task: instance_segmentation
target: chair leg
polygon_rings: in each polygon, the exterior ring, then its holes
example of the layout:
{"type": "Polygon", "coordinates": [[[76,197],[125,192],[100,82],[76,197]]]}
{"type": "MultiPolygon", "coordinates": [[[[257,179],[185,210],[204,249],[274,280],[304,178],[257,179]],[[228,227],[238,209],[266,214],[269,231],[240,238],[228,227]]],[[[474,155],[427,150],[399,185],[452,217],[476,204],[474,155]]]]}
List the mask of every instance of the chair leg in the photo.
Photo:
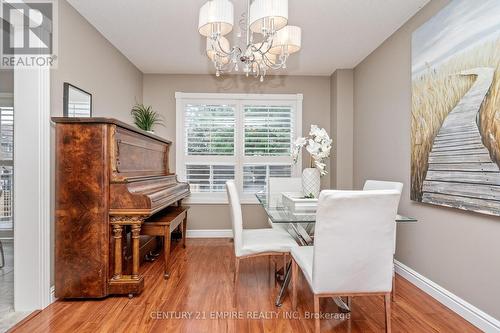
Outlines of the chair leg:
{"type": "Polygon", "coordinates": [[[319,301],[320,297],[318,295],[314,295],[314,305],[315,323],[315,333],[320,333],[320,314],[319,301]]]}
{"type": "Polygon", "coordinates": [[[386,333],[391,333],[391,294],[389,293],[384,296],[385,308],[385,319],[386,333]]]}
{"type": "Polygon", "coordinates": [[[275,257],[273,257],[273,282],[275,288],[277,285],[277,258],[275,257]]]}
{"type": "Polygon", "coordinates": [[[186,211],[186,215],[182,223],[182,242],[183,248],[186,248],[187,229],[187,213],[186,211]]]}
{"type": "Polygon", "coordinates": [[[352,312],[351,305],[352,307],[352,296],[347,296],[347,305],[352,312]]]}
{"type": "Polygon", "coordinates": [[[291,261],[292,265],[292,274],[291,278],[292,282],[292,310],[296,312],[297,306],[297,290],[298,270],[298,266],[294,259],[292,257],[291,261]]]}
{"type": "Polygon", "coordinates": [[[171,237],[170,232],[169,230],[165,230],[164,237],[164,279],[168,279],[170,275],[169,274],[169,261],[171,242],[171,237]]]}
{"type": "Polygon", "coordinates": [[[285,253],[287,252],[283,253],[283,277],[284,277],[286,273],[287,259],[287,253],[285,253]]]}
{"type": "Polygon", "coordinates": [[[235,258],[235,262],[234,281],[234,293],[233,302],[233,306],[236,306],[237,297],[239,280],[239,268],[240,260],[239,258],[235,258]]]}
{"type": "Polygon", "coordinates": [[[274,271],[273,271],[271,262],[272,258],[272,256],[271,255],[267,256],[268,258],[268,269],[270,281],[271,286],[272,284],[273,279],[272,276],[274,275],[274,271]]]}

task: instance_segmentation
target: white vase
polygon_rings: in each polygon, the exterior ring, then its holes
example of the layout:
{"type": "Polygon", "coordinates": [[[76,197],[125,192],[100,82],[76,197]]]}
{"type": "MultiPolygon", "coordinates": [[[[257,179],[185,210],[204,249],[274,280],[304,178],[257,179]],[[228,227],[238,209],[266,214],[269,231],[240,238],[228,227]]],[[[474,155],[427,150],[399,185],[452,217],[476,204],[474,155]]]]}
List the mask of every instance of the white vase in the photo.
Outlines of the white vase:
{"type": "Polygon", "coordinates": [[[316,168],[307,168],[303,170],[302,177],[302,187],[304,196],[309,196],[312,194],[315,198],[319,198],[320,188],[320,171],[316,168]]]}

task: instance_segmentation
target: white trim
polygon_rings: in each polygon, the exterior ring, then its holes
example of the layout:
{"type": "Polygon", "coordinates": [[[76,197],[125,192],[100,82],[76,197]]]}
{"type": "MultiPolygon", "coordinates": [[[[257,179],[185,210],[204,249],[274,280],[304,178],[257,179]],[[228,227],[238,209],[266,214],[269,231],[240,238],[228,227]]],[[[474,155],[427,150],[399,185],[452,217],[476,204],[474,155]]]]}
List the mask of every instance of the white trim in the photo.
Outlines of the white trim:
{"type": "Polygon", "coordinates": [[[231,238],[233,237],[233,233],[231,229],[203,229],[201,230],[187,230],[187,238],[231,238]]]}
{"type": "Polygon", "coordinates": [[[36,67],[32,68],[14,68],[14,226],[14,304],[15,311],[31,311],[43,308],[50,304],[50,153],[50,68],[36,67]]]}
{"type": "Polygon", "coordinates": [[[427,278],[405,265],[395,259],[395,268],[396,272],[407,280],[426,293],[465,319],[478,328],[486,332],[500,332],[500,321],[494,318],[466,301],[454,294],[427,278]]]}
{"type": "Polygon", "coordinates": [[[215,99],[219,100],[221,99],[244,100],[257,100],[261,99],[270,100],[278,100],[299,101],[303,101],[303,94],[255,94],[221,93],[195,93],[175,92],[175,99],[215,99]]]}

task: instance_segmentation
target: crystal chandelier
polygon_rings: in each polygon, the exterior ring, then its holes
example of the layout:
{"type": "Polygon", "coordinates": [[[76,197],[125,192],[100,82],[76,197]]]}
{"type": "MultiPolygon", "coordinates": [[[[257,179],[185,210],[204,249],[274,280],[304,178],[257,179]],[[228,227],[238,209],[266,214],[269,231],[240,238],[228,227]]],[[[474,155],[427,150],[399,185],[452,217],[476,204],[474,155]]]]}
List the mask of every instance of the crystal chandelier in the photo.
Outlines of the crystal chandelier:
{"type": "Polygon", "coordinates": [[[207,38],[206,51],[208,58],[213,62],[217,77],[226,72],[239,71],[240,65],[246,76],[260,77],[261,83],[269,69],[277,70],[286,68],[286,62],[290,54],[297,52],[301,47],[301,27],[288,25],[288,0],[247,0],[247,12],[242,15],[239,24],[238,38],[246,37],[246,44],[243,48],[237,45],[231,47],[228,40],[225,36],[233,30],[234,12],[233,3],[229,0],[209,0],[200,8],[198,29],[199,33],[207,38]]]}

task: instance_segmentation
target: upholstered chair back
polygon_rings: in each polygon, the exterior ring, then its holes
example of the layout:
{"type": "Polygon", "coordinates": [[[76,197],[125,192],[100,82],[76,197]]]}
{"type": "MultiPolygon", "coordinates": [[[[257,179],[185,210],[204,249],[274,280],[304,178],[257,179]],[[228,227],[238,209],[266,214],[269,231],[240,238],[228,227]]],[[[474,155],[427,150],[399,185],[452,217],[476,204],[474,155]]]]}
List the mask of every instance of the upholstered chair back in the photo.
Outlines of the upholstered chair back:
{"type": "Polygon", "coordinates": [[[240,256],[242,245],[243,222],[242,215],[241,206],[238,191],[233,179],[226,182],[226,187],[230,209],[230,213],[232,226],[235,254],[237,257],[240,256]]]}
{"type": "Polygon", "coordinates": [[[314,252],[312,272],[312,286],[315,293],[358,292],[390,292],[392,283],[393,261],[393,246],[395,234],[395,220],[400,193],[396,190],[347,191],[323,190],[320,194],[316,221],[314,243],[314,252]]]}
{"type": "MultiPolygon", "coordinates": [[[[397,182],[386,181],[370,180],[366,180],[364,185],[363,190],[396,190],[399,192],[400,196],[398,202],[398,206],[401,196],[401,195],[403,188],[403,183],[397,182]]],[[[395,255],[396,249],[396,228],[395,230],[395,234],[394,241],[393,252],[395,255]]]]}
{"type": "Polygon", "coordinates": [[[363,190],[397,190],[401,195],[403,188],[403,183],[398,182],[386,181],[370,180],[366,180],[363,187],[363,190]]]}
{"type": "Polygon", "coordinates": [[[286,178],[282,177],[269,177],[268,184],[268,196],[269,206],[273,207],[282,205],[282,192],[302,192],[302,179],[299,177],[286,178]]]}

